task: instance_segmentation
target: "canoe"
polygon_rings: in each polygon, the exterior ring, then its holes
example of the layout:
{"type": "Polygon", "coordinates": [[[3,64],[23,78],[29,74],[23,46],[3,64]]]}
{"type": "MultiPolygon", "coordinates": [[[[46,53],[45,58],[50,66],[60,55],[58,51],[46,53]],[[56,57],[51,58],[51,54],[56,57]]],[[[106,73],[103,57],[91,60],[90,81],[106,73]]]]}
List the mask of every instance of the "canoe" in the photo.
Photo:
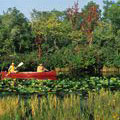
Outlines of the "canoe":
{"type": "Polygon", "coordinates": [[[50,71],[48,72],[19,72],[15,73],[15,72],[8,74],[8,72],[1,72],[1,78],[2,80],[6,78],[12,78],[15,79],[13,78],[27,79],[35,79],[46,80],[47,79],[52,80],[56,80],[57,79],[56,76],[56,72],[54,71],[50,71]]]}

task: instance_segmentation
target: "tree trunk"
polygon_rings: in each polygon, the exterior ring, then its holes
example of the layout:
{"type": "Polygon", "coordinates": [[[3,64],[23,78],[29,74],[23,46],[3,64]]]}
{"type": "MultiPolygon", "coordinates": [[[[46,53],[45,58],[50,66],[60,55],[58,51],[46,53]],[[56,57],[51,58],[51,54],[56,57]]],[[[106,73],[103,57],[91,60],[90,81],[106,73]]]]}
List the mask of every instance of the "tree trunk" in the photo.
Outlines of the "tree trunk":
{"type": "Polygon", "coordinates": [[[88,41],[89,47],[91,47],[93,40],[93,33],[91,32],[88,36],[88,41]]]}
{"type": "Polygon", "coordinates": [[[42,50],[41,45],[42,44],[38,45],[38,58],[41,59],[42,55],[42,50]]]}

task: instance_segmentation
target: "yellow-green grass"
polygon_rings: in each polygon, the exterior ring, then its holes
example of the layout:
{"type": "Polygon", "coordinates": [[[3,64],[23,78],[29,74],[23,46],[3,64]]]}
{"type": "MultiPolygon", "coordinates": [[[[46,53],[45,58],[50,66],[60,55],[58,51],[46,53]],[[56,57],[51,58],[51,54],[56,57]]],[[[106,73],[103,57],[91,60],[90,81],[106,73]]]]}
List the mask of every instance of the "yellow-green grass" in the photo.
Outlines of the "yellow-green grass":
{"type": "Polygon", "coordinates": [[[0,98],[0,120],[26,120],[92,120],[94,117],[94,120],[119,120],[120,118],[120,92],[116,92],[114,93],[103,90],[101,90],[99,94],[95,92],[89,92],[88,94],[88,98],[82,99],[79,95],[73,94],[66,95],[63,97],[62,98],[55,95],[41,96],[38,97],[37,95],[29,96],[30,97],[24,96],[19,97],[17,96],[9,96],[0,98]]]}

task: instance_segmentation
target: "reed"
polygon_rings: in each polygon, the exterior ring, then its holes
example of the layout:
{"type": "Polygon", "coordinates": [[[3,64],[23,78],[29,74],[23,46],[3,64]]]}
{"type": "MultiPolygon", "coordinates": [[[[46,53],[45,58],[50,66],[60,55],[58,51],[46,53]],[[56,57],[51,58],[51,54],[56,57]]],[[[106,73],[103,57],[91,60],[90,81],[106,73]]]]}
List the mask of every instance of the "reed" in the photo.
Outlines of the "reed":
{"type": "Polygon", "coordinates": [[[120,118],[120,93],[119,91],[114,93],[109,91],[106,91],[103,89],[98,92],[100,93],[94,92],[89,92],[88,94],[88,98],[81,98],[81,96],[77,94],[68,94],[61,97],[53,94],[50,94],[46,96],[40,96],[36,95],[30,96],[26,95],[22,96],[8,96],[0,98],[0,120],[19,120],[23,119],[28,120],[93,120],[91,119],[98,120],[119,120],[120,118]]]}

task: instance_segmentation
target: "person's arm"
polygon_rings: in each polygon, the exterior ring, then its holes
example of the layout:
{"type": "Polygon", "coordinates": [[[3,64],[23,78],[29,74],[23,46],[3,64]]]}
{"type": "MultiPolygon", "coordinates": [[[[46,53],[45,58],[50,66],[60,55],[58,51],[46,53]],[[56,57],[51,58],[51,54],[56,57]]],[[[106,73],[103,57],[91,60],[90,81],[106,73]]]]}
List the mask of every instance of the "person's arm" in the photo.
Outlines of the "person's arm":
{"type": "Polygon", "coordinates": [[[14,70],[17,70],[17,67],[14,66],[14,70]]]}
{"type": "Polygon", "coordinates": [[[14,67],[14,71],[15,73],[18,72],[17,67],[14,67]]]}
{"type": "Polygon", "coordinates": [[[49,71],[49,70],[44,67],[44,71],[49,71]]]}

